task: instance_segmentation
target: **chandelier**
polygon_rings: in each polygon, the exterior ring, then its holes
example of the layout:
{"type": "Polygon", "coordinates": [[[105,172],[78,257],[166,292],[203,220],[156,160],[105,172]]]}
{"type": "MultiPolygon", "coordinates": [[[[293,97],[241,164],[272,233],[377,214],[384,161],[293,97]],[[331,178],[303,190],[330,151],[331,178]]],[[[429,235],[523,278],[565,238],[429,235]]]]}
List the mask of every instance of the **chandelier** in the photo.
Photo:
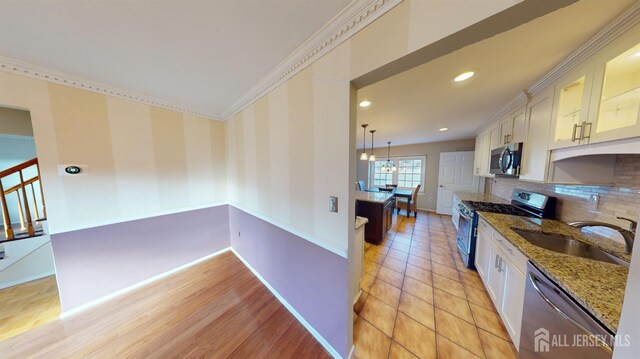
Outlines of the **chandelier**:
{"type": "Polygon", "coordinates": [[[387,162],[382,166],[382,170],[385,172],[395,172],[397,171],[397,167],[395,165],[391,160],[390,162],[390,144],[391,142],[389,140],[388,145],[388,155],[387,162]]]}

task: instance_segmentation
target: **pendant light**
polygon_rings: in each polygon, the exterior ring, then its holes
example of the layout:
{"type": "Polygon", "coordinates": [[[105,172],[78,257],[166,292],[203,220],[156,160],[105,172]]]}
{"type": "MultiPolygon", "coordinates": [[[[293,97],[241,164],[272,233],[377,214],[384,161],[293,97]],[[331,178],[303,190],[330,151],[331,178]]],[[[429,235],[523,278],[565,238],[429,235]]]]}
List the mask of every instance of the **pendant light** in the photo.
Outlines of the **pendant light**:
{"type": "Polygon", "coordinates": [[[372,162],[373,162],[377,159],[376,158],[373,152],[374,142],[374,132],[375,134],[376,130],[370,130],[371,136],[372,134],[372,138],[371,155],[369,157],[369,161],[372,162]]]}
{"type": "Polygon", "coordinates": [[[387,162],[383,166],[383,170],[386,172],[395,172],[397,171],[397,167],[395,165],[391,160],[390,162],[390,141],[388,141],[388,157],[387,162]]]}
{"type": "Polygon", "coordinates": [[[368,124],[362,124],[361,126],[363,129],[363,152],[361,155],[360,160],[368,160],[368,156],[366,152],[366,129],[368,126],[368,124]]]}

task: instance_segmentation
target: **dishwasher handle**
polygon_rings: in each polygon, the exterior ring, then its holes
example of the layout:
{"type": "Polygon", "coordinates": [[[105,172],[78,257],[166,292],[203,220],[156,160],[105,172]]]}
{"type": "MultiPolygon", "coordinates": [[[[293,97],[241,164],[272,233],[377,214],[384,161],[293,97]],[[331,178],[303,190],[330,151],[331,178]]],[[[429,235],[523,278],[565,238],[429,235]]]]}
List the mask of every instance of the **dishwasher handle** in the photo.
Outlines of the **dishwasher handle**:
{"type": "Polygon", "coordinates": [[[561,317],[569,322],[576,327],[582,331],[586,333],[592,334],[596,339],[607,351],[612,352],[612,348],[609,344],[602,340],[600,336],[593,333],[582,325],[577,322],[566,314],[551,301],[542,291],[539,287],[537,283],[550,287],[539,280],[537,276],[534,273],[530,272],[528,274],[528,278],[533,288],[542,299],[561,317]]]}

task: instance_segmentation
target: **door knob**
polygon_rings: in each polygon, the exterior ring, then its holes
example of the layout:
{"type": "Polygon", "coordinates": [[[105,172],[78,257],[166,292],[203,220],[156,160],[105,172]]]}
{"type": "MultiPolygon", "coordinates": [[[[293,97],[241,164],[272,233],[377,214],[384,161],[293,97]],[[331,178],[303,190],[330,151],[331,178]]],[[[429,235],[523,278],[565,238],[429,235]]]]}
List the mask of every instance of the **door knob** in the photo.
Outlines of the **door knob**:
{"type": "Polygon", "coordinates": [[[439,185],[439,187],[444,188],[444,185],[439,185]]]}

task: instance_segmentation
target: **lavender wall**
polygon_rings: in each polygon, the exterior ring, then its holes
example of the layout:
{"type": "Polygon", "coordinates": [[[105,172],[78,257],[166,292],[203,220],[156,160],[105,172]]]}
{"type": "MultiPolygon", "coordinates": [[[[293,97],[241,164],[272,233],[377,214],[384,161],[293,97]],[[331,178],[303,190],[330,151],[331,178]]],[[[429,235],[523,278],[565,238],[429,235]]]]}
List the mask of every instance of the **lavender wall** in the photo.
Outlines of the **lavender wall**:
{"type": "Polygon", "coordinates": [[[126,222],[52,235],[51,239],[54,255],[61,302],[63,311],[67,311],[195,260],[229,247],[229,213],[227,205],[214,207],[126,222]]]}
{"type": "Polygon", "coordinates": [[[321,334],[334,349],[344,357],[348,357],[347,339],[348,315],[348,260],[344,258],[234,207],[229,206],[229,217],[232,247],[290,304],[321,334]]]}

